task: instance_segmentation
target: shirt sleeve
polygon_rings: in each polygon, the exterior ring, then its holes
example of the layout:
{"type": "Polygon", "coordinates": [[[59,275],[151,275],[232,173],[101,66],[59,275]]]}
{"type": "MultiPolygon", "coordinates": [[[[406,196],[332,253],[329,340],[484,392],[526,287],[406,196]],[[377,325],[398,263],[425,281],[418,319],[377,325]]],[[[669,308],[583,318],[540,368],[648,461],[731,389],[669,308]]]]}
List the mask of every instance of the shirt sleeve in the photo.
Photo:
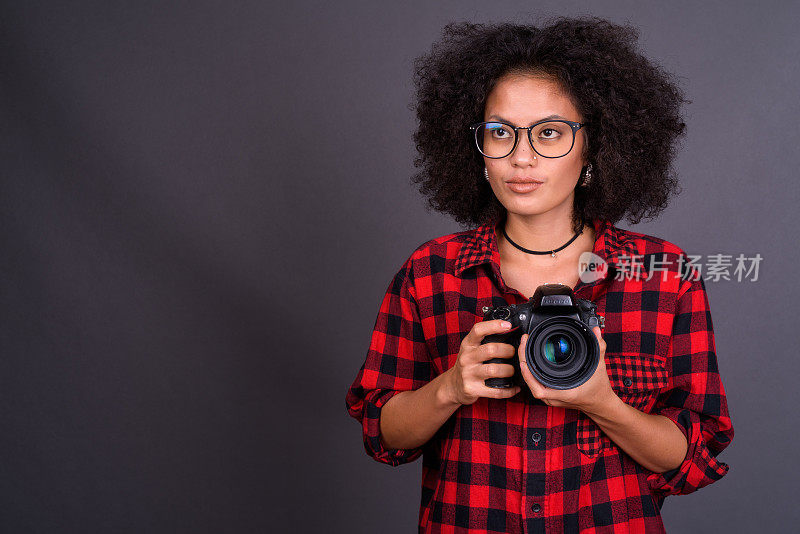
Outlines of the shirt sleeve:
{"type": "Polygon", "coordinates": [[[394,466],[413,461],[421,455],[423,447],[411,449],[389,449],[383,446],[379,423],[382,407],[396,394],[421,387],[432,379],[432,364],[425,339],[414,289],[412,262],[410,257],[393,278],[381,303],[365,360],[346,396],[346,404],[349,414],[361,423],[365,450],[374,460],[394,466]]]}
{"type": "Polygon", "coordinates": [[[688,494],[721,478],[728,472],[730,466],[719,461],[716,456],[732,441],[734,433],[728,410],[724,388],[718,371],[712,323],[707,296],[702,278],[683,280],[677,301],[667,365],[670,370],[668,383],[658,397],[651,413],[665,416],[674,422],[687,438],[688,444],[687,454],[680,466],[664,473],[653,473],[648,476],[648,484],[655,495],[662,498],[668,495],[688,494]]]}

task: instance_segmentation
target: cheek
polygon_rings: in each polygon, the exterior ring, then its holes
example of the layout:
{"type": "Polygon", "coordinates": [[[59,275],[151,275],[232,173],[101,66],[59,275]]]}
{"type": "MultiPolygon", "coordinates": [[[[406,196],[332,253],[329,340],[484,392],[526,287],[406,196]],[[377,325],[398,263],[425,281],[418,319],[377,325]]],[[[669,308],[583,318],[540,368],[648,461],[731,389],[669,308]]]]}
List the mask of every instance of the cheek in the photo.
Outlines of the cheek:
{"type": "Polygon", "coordinates": [[[504,172],[508,166],[507,162],[505,160],[501,159],[496,160],[484,158],[484,166],[488,169],[490,173],[494,172],[504,172]]]}
{"type": "Polygon", "coordinates": [[[560,190],[571,190],[575,188],[579,180],[582,169],[582,164],[580,160],[577,159],[572,161],[566,161],[553,170],[551,177],[556,184],[556,188],[560,190]]]}

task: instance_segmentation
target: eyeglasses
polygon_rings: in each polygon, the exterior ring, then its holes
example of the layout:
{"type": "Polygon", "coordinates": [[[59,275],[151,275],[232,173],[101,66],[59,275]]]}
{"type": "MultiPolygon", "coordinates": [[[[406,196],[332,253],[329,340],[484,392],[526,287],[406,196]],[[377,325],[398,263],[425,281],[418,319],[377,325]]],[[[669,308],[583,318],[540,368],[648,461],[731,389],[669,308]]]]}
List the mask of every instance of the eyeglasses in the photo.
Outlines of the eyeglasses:
{"type": "Polygon", "coordinates": [[[527,130],[529,143],[536,153],[545,158],[555,158],[562,157],[568,154],[574,145],[576,132],[587,124],[564,120],[544,120],[527,127],[518,127],[499,121],[482,122],[471,125],[470,129],[474,131],[476,145],[481,154],[488,158],[497,159],[510,155],[516,147],[518,142],[518,130],[527,130]]]}

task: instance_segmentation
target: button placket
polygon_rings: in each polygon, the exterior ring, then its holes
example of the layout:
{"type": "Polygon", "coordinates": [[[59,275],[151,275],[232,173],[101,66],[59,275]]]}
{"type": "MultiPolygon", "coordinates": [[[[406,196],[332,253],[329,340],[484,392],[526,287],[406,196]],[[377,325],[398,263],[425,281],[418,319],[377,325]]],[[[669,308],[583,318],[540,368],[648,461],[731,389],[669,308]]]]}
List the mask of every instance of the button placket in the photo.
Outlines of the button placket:
{"type": "Polygon", "coordinates": [[[532,519],[535,515],[541,520],[541,513],[544,508],[543,500],[547,494],[546,483],[545,439],[546,435],[545,427],[549,408],[528,404],[525,409],[525,419],[527,423],[526,436],[527,445],[524,452],[524,461],[528,471],[523,478],[523,493],[526,497],[522,503],[522,514],[532,519]]]}

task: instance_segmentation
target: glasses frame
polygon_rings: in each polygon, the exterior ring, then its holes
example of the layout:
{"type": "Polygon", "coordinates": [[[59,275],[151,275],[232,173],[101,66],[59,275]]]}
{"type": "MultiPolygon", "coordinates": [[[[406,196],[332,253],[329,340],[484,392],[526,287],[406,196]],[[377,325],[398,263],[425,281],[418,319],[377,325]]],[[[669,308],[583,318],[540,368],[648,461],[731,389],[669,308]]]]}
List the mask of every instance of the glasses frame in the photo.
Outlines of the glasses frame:
{"type": "Polygon", "coordinates": [[[589,123],[582,123],[560,119],[547,119],[535,123],[528,127],[515,126],[506,122],[497,120],[487,121],[476,123],[469,126],[472,131],[476,146],[481,154],[485,157],[492,159],[501,159],[513,154],[519,141],[519,130],[527,130],[527,136],[530,145],[534,152],[542,157],[552,159],[563,157],[569,154],[574,146],[577,131],[589,123]],[[571,145],[568,151],[564,154],[560,156],[546,156],[540,153],[534,146],[531,136],[532,129],[540,124],[558,122],[565,123],[571,127],[573,136],[571,145]],[[514,130],[515,137],[513,146],[509,153],[503,156],[495,157],[486,155],[481,149],[478,140],[478,135],[477,130],[484,125],[489,124],[502,124],[514,130]]]}

